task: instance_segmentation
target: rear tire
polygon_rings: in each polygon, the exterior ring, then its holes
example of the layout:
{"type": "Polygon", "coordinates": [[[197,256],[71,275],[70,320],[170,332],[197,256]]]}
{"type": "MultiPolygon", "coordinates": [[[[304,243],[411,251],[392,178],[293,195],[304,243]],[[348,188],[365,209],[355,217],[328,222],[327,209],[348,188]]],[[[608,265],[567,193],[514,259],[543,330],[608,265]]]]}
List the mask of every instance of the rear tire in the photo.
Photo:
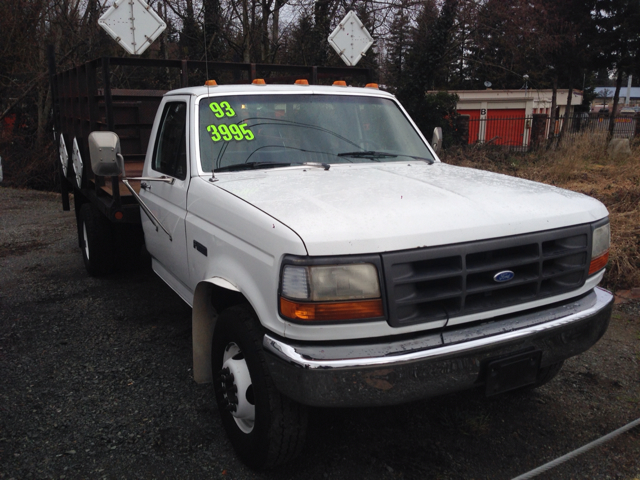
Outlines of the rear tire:
{"type": "Polygon", "coordinates": [[[291,460],[299,454],[304,446],[308,419],[307,408],[282,395],[277,391],[269,374],[262,345],[262,330],[257,316],[249,305],[243,304],[230,307],[219,315],[214,334],[212,348],[212,360],[215,394],[223,426],[235,450],[243,462],[250,467],[259,470],[267,469],[291,460]]]}
{"type": "Polygon", "coordinates": [[[81,249],[86,270],[92,276],[99,276],[108,274],[113,272],[115,265],[115,249],[113,228],[110,222],[101,213],[96,207],[89,203],[82,204],[80,212],[78,230],[81,249]]]}

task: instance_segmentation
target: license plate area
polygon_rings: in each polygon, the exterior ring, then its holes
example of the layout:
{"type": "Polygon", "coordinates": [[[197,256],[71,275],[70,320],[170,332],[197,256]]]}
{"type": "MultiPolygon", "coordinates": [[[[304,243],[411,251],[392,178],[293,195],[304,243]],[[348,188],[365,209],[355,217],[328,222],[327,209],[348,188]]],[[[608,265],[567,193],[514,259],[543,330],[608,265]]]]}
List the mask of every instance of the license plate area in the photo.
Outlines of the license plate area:
{"type": "Polygon", "coordinates": [[[540,350],[536,350],[514,355],[489,362],[487,366],[485,386],[486,388],[486,396],[492,396],[535,383],[537,379],[542,353],[540,350]]]}

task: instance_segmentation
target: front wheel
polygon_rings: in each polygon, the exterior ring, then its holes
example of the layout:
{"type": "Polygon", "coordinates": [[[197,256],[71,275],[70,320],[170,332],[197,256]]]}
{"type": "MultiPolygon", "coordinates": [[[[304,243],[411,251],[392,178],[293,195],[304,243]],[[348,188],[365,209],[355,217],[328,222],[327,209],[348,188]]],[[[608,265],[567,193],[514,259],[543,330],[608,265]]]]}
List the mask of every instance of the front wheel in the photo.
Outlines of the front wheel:
{"type": "Polygon", "coordinates": [[[224,428],[234,448],[244,463],[255,469],[267,469],[286,462],[298,455],[304,446],[307,424],[307,408],[282,395],[276,390],[267,368],[262,345],[262,332],[258,317],[248,304],[232,306],[219,315],[215,329],[212,347],[212,364],[216,399],[224,428]]]}

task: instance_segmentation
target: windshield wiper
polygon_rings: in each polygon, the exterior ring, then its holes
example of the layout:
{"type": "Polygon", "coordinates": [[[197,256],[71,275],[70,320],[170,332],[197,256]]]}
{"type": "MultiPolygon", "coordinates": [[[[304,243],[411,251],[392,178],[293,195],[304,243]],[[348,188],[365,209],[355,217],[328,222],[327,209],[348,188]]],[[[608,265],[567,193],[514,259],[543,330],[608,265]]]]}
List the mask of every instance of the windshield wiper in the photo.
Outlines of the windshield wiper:
{"type": "Polygon", "coordinates": [[[403,154],[396,154],[387,152],[377,151],[356,151],[354,152],[345,152],[337,154],[338,157],[342,157],[369,158],[373,159],[380,158],[395,158],[399,156],[411,158],[417,160],[426,162],[430,165],[434,163],[433,159],[422,157],[403,154]]]}
{"type": "Polygon", "coordinates": [[[357,157],[378,158],[393,158],[399,155],[386,152],[372,151],[355,151],[353,152],[344,152],[336,154],[339,157],[357,157]]]}
{"type": "Polygon", "coordinates": [[[330,164],[325,163],[307,162],[248,162],[244,163],[234,164],[215,169],[214,172],[239,171],[257,169],[262,169],[284,167],[298,165],[308,166],[322,168],[325,170],[329,170],[330,164]]]}

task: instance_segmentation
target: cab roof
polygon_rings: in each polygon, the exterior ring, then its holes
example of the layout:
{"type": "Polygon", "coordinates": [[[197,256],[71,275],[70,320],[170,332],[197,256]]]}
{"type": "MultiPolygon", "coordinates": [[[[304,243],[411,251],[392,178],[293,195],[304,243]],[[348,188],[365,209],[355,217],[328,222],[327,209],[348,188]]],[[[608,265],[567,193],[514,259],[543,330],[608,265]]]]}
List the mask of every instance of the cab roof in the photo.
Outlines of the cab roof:
{"type": "Polygon", "coordinates": [[[346,86],[302,85],[291,84],[287,85],[244,84],[241,85],[194,86],[170,91],[165,95],[192,95],[196,96],[209,95],[232,94],[254,94],[285,93],[294,94],[298,93],[307,94],[361,95],[390,98],[394,98],[394,95],[375,88],[365,88],[346,86]]]}

